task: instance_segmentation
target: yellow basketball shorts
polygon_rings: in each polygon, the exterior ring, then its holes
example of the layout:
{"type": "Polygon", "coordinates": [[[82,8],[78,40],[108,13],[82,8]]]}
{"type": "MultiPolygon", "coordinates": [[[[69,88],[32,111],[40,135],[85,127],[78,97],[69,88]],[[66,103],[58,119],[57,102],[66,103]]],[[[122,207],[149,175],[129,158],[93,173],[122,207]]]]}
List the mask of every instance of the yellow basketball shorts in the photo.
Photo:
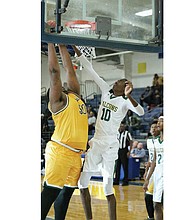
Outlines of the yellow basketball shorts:
{"type": "Polygon", "coordinates": [[[147,193],[152,195],[153,193],[154,186],[154,182],[153,181],[149,184],[147,193]]]}
{"type": "Polygon", "coordinates": [[[77,187],[78,180],[80,176],[82,164],[81,155],[81,153],[77,153],[70,150],[54,142],[50,141],[49,141],[46,146],[45,155],[45,175],[43,181],[44,182],[46,182],[47,186],[57,187],[62,189],[64,185],[72,187],[77,187]]]}

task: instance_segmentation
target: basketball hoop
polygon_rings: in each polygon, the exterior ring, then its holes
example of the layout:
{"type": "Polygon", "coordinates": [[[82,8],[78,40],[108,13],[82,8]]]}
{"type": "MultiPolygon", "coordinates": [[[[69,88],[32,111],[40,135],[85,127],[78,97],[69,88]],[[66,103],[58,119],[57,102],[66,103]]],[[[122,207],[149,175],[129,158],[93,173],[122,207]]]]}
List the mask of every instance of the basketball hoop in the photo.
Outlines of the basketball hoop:
{"type": "Polygon", "coordinates": [[[91,35],[95,34],[95,30],[96,26],[95,22],[91,22],[86,20],[77,20],[73,21],[70,21],[65,23],[66,30],[69,32],[80,34],[89,35],[91,35]]]}
{"type": "MultiPolygon", "coordinates": [[[[91,22],[86,20],[76,20],[74,21],[70,21],[65,23],[66,30],[71,33],[75,33],[81,35],[95,35],[95,32],[96,26],[95,22],[91,22]]],[[[94,47],[86,46],[78,46],[78,49],[88,58],[96,58],[95,48],[94,47]]]]}

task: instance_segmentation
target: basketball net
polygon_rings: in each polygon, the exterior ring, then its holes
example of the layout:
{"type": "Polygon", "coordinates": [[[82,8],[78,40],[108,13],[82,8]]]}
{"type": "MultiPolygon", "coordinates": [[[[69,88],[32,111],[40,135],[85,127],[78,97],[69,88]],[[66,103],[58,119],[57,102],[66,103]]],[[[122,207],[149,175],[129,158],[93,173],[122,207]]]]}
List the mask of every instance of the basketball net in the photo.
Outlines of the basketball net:
{"type": "MultiPolygon", "coordinates": [[[[70,21],[65,23],[66,30],[71,33],[77,34],[80,35],[94,35],[95,31],[95,22],[91,22],[84,20],[77,20],[73,21],[70,21]]],[[[85,55],[86,57],[92,61],[93,58],[96,58],[95,47],[85,46],[80,46],[76,47],[81,51],[81,53],[85,55]]]]}
{"type": "Polygon", "coordinates": [[[93,59],[91,58],[96,58],[95,47],[83,46],[79,46],[77,47],[81,52],[83,54],[88,58],[93,59]]]}

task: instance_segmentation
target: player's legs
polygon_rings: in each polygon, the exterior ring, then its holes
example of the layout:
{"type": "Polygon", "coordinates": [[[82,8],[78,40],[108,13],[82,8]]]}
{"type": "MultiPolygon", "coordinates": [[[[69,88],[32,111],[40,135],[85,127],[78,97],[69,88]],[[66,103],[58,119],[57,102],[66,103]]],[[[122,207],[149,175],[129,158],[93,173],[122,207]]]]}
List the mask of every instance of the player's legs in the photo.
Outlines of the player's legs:
{"type": "Polygon", "coordinates": [[[149,218],[155,219],[154,218],[154,208],[153,199],[153,195],[151,194],[145,193],[145,202],[147,211],[149,218]]]}
{"type": "MultiPolygon", "coordinates": [[[[91,177],[94,174],[91,172],[81,172],[81,174],[78,184],[78,186],[80,190],[80,195],[81,199],[85,214],[87,220],[93,219],[92,218],[92,211],[91,202],[91,198],[88,187],[91,177]]],[[[85,166],[85,163],[84,164],[85,166]]]]}
{"type": "Polygon", "coordinates": [[[154,210],[153,195],[154,185],[153,178],[153,174],[151,178],[149,181],[148,190],[145,194],[145,202],[148,215],[150,219],[154,219],[154,210]]]}
{"type": "Polygon", "coordinates": [[[110,220],[115,220],[117,219],[116,210],[116,199],[114,194],[113,194],[106,196],[108,204],[108,211],[110,220]]]}
{"type": "Polygon", "coordinates": [[[80,188],[80,193],[81,199],[85,214],[86,218],[86,220],[91,220],[92,218],[92,212],[91,201],[91,197],[89,191],[89,189],[87,188],[82,188],[81,190],[80,188]]]}
{"type": "Polygon", "coordinates": [[[163,220],[163,207],[162,203],[154,202],[155,215],[155,219],[158,220],[163,220]]]}
{"type": "Polygon", "coordinates": [[[56,199],[59,194],[59,193],[61,190],[62,189],[47,186],[45,182],[44,184],[44,188],[42,192],[41,193],[41,220],[45,220],[48,213],[51,207],[51,206],[56,199]]]}
{"type": "Polygon", "coordinates": [[[70,187],[64,186],[62,190],[60,192],[58,196],[55,201],[54,205],[55,215],[55,220],[61,220],[65,219],[65,218],[67,211],[70,200],[73,193],[75,189],[76,188],[72,188],[70,187]]]}
{"type": "Polygon", "coordinates": [[[44,182],[44,187],[41,193],[41,220],[44,220],[46,217],[48,213],[51,206],[56,199],[58,195],[64,184],[64,180],[66,180],[66,176],[65,178],[62,178],[62,176],[60,176],[59,164],[60,164],[59,160],[57,160],[58,155],[57,154],[57,146],[52,144],[53,143],[49,142],[48,143],[46,147],[45,157],[46,159],[45,170],[45,174],[43,182],[44,182]]]}
{"type": "Polygon", "coordinates": [[[97,147],[93,146],[96,144],[91,141],[90,146],[91,144],[91,148],[88,151],[85,157],[83,168],[83,172],[82,170],[78,183],[78,186],[80,190],[80,194],[82,203],[84,210],[86,218],[88,220],[92,219],[92,215],[91,198],[88,188],[89,183],[92,175],[98,172],[99,171],[99,167],[98,166],[101,162],[102,161],[102,157],[100,152],[99,149],[97,151],[97,147]]]}
{"type": "Polygon", "coordinates": [[[103,180],[104,190],[107,200],[108,204],[108,211],[110,220],[115,220],[117,219],[116,214],[116,200],[115,196],[113,192],[113,178],[108,178],[110,177],[106,178],[107,177],[103,176],[103,180]]]}
{"type": "MultiPolygon", "coordinates": [[[[76,187],[80,174],[82,164],[80,154],[74,152],[59,145],[55,143],[50,141],[47,145],[46,150],[46,155],[45,153],[46,159],[45,173],[44,180],[44,189],[42,192],[42,220],[46,214],[47,215],[48,212],[52,204],[56,199],[61,189],[63,189],[63,186],[68,183],[71,187],[72,186],[76,187]]],[[[57,205],[55,211],[57,212],[60,206],[58,205],[57,205]]],[[[64,201],[61,202],[67,203],[71,199],[64,201]]],[[[60,197],[58,202],[57,204],[60,204],[60,197]]],[[[61,209],[60,214],[62,211],[61,209]]]]}
{"type": "Polygon", "coordinates": [[[154,173],[154,187],[153,198],[155,214],[155,219],[158,220],[163,220],[163,176],[158,176],[157,173],[154,173]]]}
{"type": "Polygon", "coordinates": [[[113,190],[113,181],[114,163],[116,158],[117,160],[117,149],[113,148],[110,147],[103,155],[102,169],[103,181],[104,192],[106,196],[108,204],[108,209],[110,220],[115,220],[117,219],[116,210],[116,199],[113,190]]]}

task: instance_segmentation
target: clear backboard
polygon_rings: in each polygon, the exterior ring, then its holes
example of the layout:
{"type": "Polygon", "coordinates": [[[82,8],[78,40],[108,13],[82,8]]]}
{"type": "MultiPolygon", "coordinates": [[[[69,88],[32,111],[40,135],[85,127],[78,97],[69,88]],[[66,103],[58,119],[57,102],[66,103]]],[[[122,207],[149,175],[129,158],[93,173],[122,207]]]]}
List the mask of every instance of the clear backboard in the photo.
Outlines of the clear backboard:
{"type": "Polygon", "coordinates": [[[100,1],[94,0],[42,0],[42,21],[46,22],[48,20],[56,20],[59,25],[53,34],[46,33],[46,28],[42,25],[42,41],[56,41],[59,43],[63,38],[66,42],[70,43],[74,42],[76,45],[76,40],[81,45],[87,45],[105,47],[114,47],[121,49],[135,49],[129,46],[136,47],[137,50],[148,49],[160,52],[162,49],[162,6],[162,0],[104,0],[100,1]],[[64,10],[64,5],[66,3],[67,6],[64,10]]]}

